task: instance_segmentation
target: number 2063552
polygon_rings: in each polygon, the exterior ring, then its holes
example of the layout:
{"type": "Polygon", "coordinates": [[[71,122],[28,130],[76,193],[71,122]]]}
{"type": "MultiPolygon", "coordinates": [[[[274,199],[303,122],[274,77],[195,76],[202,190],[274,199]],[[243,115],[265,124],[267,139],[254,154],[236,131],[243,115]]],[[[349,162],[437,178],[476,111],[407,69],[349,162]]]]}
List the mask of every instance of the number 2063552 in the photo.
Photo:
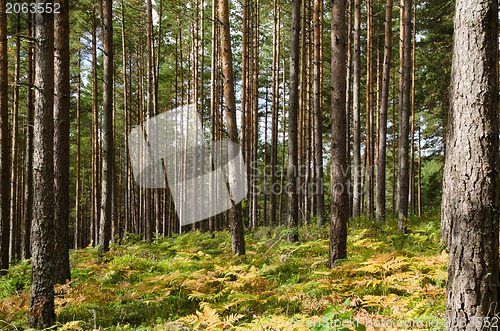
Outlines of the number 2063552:
{"type": "Polygon", "coordinates": [[[49,13],[47,14],[53,13],[57,14],[60,13],[60,9],[61,7],[60,3],[37,3],[34,2],[30,3],[6,3],[6,13],[22,13],[26,14],[27,13],[38,14],[49,13]]]}

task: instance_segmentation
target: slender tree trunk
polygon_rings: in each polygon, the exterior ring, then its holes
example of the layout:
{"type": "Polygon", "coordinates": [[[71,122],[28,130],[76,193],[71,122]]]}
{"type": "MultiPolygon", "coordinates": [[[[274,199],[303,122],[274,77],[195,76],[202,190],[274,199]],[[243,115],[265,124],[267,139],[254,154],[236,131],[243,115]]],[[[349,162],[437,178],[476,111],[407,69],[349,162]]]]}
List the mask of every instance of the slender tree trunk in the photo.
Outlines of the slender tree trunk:
{"type": "Polygon", "coordinates": [[[290,231],[288,235],[288,241],[298,241],[298,184],[298,145],[297,118],[299,107],[299,93],[298,89],[299,77],[299,57],[300,17],[300,12],[301,0],[292,0],[291,36],[290,49],[290,77],[289,106],[288,135],[288,168],[287,172],[288,186],[288,213],[287,226],[290,231]]]}
{"type": "Polygon", "coordinates": [[[9,143],[8,120],[8,60],[7,27],[6,4],[6,0],[0,0],[0,179],[0,248],[0,274],[3,274],[9,266],[9,255],[10,201],[10,164],[9,143]]]}
{"type": "Polygon", "coordinates": [[[352,217],[353,213],[353,199],[352,178],[351,143],[351,119],[352,97],[352,36],[352,24],[353,4],[354,0],[348,0],[348,12],[347,35],[347,63],[346,96],[346,114],[347,128],[346,126],[347,134],[346,149],[348,165],[348,185],[347,189],[349,193],[349,216],[352,217]]]}
{"type": "Polygon", "coordinates": [[[378,153],[376,181],[376,216],[379,220],[385,218],[386,202],[386,158],[387,124],[388,101],[389,97],[390,76],[391,62],[392,38],[392,12],[393,0],[387,0],[386,6],[385,27],[385,41],[382,86],[380,112],[380,120],[378,140],[378,153]]]}
{"type": "Polygon", "coordinates": [[[421,130],[419,125],[418,132],[418,177],[417,196],[418,216],[421,217],[422,215],[422,202],[421,177],[421,169],[422,171],[421,164],[422,160],[421,159],[421,130]]]}
{"type": "MultiPolygon", "coordinates": [[[[231,143],[238,143],[238,135],[236,119],[236,107],[234,87],[233,77],[231,41],[230,38],[229,9],[228,0],[219,0],[219,18],[221,26],[221,40],[222,62],[223,79],[225,104],[227,123],[228,141],[231,143]]],[[[241,203],[237,203],[231,201],[232,205],[231,210],[231,245],[233,254],[245,255],[245,247],[244,232],[242,220],[241,203]]],[[[228,176],[230,180],[235,180],[239,169],[230,166],[228,176]]],[[[230,155],[235,155],[235,151],[230,148],[229,151],[230,155]]]]}
{"type": "Polygon", "coordinates": [[[18,249],[18,222],[19,216],[17,212],[18,210],[17,188],[18,172],[18,128],[19,92],[20,60],[20,12],[16,16],[16,45],[15,50],[16,58],[14,74],[14,80],[12,111],[12,127],[11,150],[11,176],[10,183],[11,187],[10,198],[10,227],[9,258],[10,262],[14,262],[18,260],[19,257],[17,253],[18,249]]]}
{"type": "Polygon", "coordinates": [[[331,202],[330,239],[328,265],[331,268],[335,267],[337,260],[346,258],[347,254],[346,250],[347,242],[347,225],[349,217],[348,194],[346,189],[347,181],[347,176],[346,169],[347,165],[346,144],[346,86],[346,52],[345,38],[346,34],[345,13],[346,0],[335,0],[332,4],[332,16],[331,29],[332,51],[331,67],[332,69],[332,80],[337,83],[332,85],[332,142],[331,153],[332,157],[331,166],[331,202]]]}
{"type": "MultiPolygon", "coordinates": [[[[78,48],[78,61],[77,84],[77,105],[76,109],[77,113],[77,135],[76,139],[77,141],[76,164],[76,175],[75,210],[75,218],[74,241],[74,248],[77,249],[83,247],[82,238],[83,228],[81,212],[80,208],[81,202],[81,172],[81,50],[82,49],[78,48]]],[[[124,68],[125,71],[125,65],[124,68]]]]}
{"type": "MultiPolygon", "coordinates": [[[[211,126],[210,131],[210,136],[211,142],[215,140],[216,133],[215,128],[216,116],[218,104],[217,103],[217,68],[218,61],[217,60],[217,42],[218,38],[217,9],[217,0],[212,0],[212,29],[211,34],[212,38],[211,53],[211,76],[210,80],[211,84],[210,93],[210,98],[211,102],[210,107],[210,122],[211,126]]],[[[217,216],[212,216],[209,220],[209,232],[213,234],[216,230],[217,216]]],[[[242,89],[242,126],[243,124],[244,111],[243,94],[245,93],[242,89]]],[[[210,197],[217,197],[214,186],[210,187],[211,192],[210,197]]],[[[210,208],[213,208],[216,202],[213,198],[210,199],[210,208]]],[[[212,165],[214,161],[212,157],[214,154],[210,152],[210,161],[211,171],[212,169],[212,165]]],[[[217,179],[210,177],[210,183],[217,179]]],[[[213,176],[212,170],[209,175],[213,176]]],[[[242,143],[244,144],[244,139],[242,139],[242,143]]]]}
{"type": "Polygon", "coordinates": [[[325,225],[325,211],[323,185],[323,151],[322,132],[323,124],[321,102],[321,52],[322,43],[321,42],[320,15],[321,4],[322,0],[314,0],[314,16],[313,20],[314,24],[314,95],[313,103],[314,110],[314,124],[315,162],[316,188],[315,188],[317,200],[317,225],[321,227],[325,225]]]}
{"type": "Polygon", "coordinates": [[[127,93],[128,89],[127,72],[127,63],[126,44],[125,25],[124,2],[125,1],[121,0],[120,2],[121,14],[121,33],[122,59],[123,87],[123,104],[125,120],[125,150],[126,156],[125,171],[126,179],[125,194],[124,219],[125,223],[124,232],[131,232],[131,216],[130,209],[131,179],[129,173],[129,161],[128,138],[130,122],[129,115],[129,109],[127,93]]]}
{"type": "Polygon", "coordinates": [[[414,213],[416,210],[415,177],[415,115],[415,73],[416,51],[416,36],[415,38],[416,30],[416,0],[414,2],[412,32],[413,30],[412,39],[412,64],[411,71],[412,69],[411,80],[411,122],[410,145],[410,169],[409,171],[410,177],[409,186],[410,184],[409,193],[409,205],[414,213]]]}
{"type": "MultiPolygon", "coordinates": [[[[152,118],[154,116],[153,89],[153,77],[152,68],[153,64],[152,51],[152,36],[153,32],[152,11],[152,0],[147,0],[147,69],[146,76],[147,82],[146,89],[146,98],[147,102],[146,115],[146,119],[152,118]]],[[[146,187],[145,192],[145,220],[145,241],[152,241],[153,235],[153,212],[151,208],[151,203],[153,195],[152,189],[146,187]]]]}
{"type": "Polygon", "coordinates": [[[354,17],[353,64],[353,176],[353,217],[357,217],[361,214],[362,202],[362,180],[361,176],[362,172],[361,157],[361,132],[360,109],[360,97],[361,65],[361,60],[360,56],[361,50],[361,43],[360,39],[361,33],[361,0],[355,0],[354,17]]]}
{"type": "Polygon", "coordinates": [[[259,31],[260,27],[259,20],[259,12],[260,0],[255,0],[254,17],[254,36],[255,40],[254,51],[254,63],[253,67],[254,73],[253,96],[252,117],[251,127],[252,133],[252,161],[251,172],[252,206],[252,224],[254,228],[258,228],[258,202],[257,183],[253,180],[257,178],[257,173],[258,141],[259,134],[258,129],[259,113],[258,115],[259,103],[259,50],[260,46],[259,41],[260,35],[259,31]]]}
{"type": "MultiPolygon", "coordinates": [[[[282,110],[283,114],[282,121],[283,134],[282,141],[281,168],[280,185],[281,192],[280,197],[279,212],[278,210],[279,220],[279,225],[283,224],[282,218],[283,214],[283,203],[285,190],[283,185],[284,181],[285,169],[285,139],[287,130],[286,107],[286,73],[284,72],[282,82],[283,98],[282,103],[283,107],[282,110]]],[[[283,55],[282,63],[283,71],[285,70],[285,55],[283,55]]],[[[283,42],[283,49],[284,47],[284,40],[283,42]]]]}
{"type": "Polygon", "coordinates": [[[278,136],[278,123],[279,101],[279,66],[280,62],[279,53],[279,38],[280,30],[278,1],[274,0],[273,5],[274,20],[273,21],[273,48],[272,71],[272,85],[271,128],[271,157],[270,196],[270,226],[274,228],[277,224],[276,211],[276,198],[277,192],[275,183],[276,183],[277,156],[278,136]]]}
{"type": "Polygon", "coordinates": [[[55,78],[54,87],[54,155],[54,214],[55,234],[56,238],[54,252],[54,282],[62,284],[71,279],[69,261],[69,181],[70,135],[70,79],[69,28],[69,0],[59,0],[61,7],[59,13],[55,15],[55,35],[54,74],[55,78]]]}
{"type": "Polygon", "coordinates": [[[397,142],[396,129],[396,91],[395,74],[393,70],[393,94],[392,117],[392,213],[394,214],[396,211],[396,151],[397,145],[396,147],[397,142]]]}
{"type": "Polygon", "coordinates": [[[111,231],[112,197],[112,192],[114,156],[113,127],[113,29],[112,24],[113,20],[112,13],[112,0],[103,0],[102,11],[101,15],[102,19],[103,57],[103,133],[103,149],[102,182],[101,213],[99,236],[99,245],[98,254],[101,256],[108,251],[111,231]]]}
{"type": "Polygon", "coordinates": [[[373,7],[372,0],[368,0],[367,3],[367,77],[366,90],[367,88],[366,97],[366,141],[365,148],[366,160],[365,164],[366,182],[366,210],[369,217],[373,217],[373,152],[372,148],[373,142],[373,56],[374,50],[373,43],[374,45],[373,28],[373,7]]]}
{"type": "Polygon", "coordinates": [[[499,313],[498,305],[500,293],[499,249],[498,150],[499,146],[498,99],[498,1],[494,0],[468,1],[460,0],[456,2],[455,11],[452,66],[450,97],[451,102],[447,123],[445,164],[444,169],[441,232],[441,236],[449,250],[446,317],[448,321],[459,321],[455,325],[447,327],[447,330],[477,330],[485,328],[487,318],[491,319],[499,313]],[[482,322],[482,328],[477,325],[482,322]]]}
{"type": "MultiPolygon", "coordinates": [[[[33,194],[33,110],[33,85],[34,81],[33,60],[33,46],[30,42],[27,46],[27,71],[26,73],[28,86],[27,89],[27,100],[26,117],[27,121],[26,126],[26,142],[25,163],[24,200],[23,224],[22,235],[22,259],[29,259],[31,256],[31,251],[30,238],[32,214],[33,194]]],[[[32,37],[32,23],[33,15],[28,12],[27,29],[27,35],[32,37]]]]}
{"type": "Polygon", "coordinates": [[[401,0],[401,34],[400,57],[400,88],[399,111],[399,128],[398,161],[397,196],[398,222],[398,232],[403,233],[407,232],[405,220],[408,216],[409,178],[409,126],[411,81],[410,77],[411,69],[411,20],[412,0],[401,0]]]}
{"type": "MultiPolygon", "coordinates": [[[[54,123],[53,119],[54,63],[54,13],[38,13],[36,15],[35,35],[36,39],[35,64],[35,80],[36,84],[35,95],[34,152],[34,180],[33,222],[31,230],[32,248],[30,306],[28,313],[28,321],[29,327],[40,329],[52,326],[56,320],[54,309],[54,247],[54,186],[53,139],[54,123]]],[[[36,5],[45,8],[47,1],[37,0],[36,5]]]]}
{"type": "Polygon", "coordinates": [[[97,82],[97,35],[95,5],[93,5],[92,10],[92,133],[92,143],[93,147],[92,156],[93,156],[92,163],[92,194],[91,239],[93,246],[95,246],[98,240],[98,223],[100,219],[100,210],[99,206],[100,200],[100,192],[99,188],[100,178],[99,174],[100,166],[99,139],[99,122],[98,105],[97,82]]]}

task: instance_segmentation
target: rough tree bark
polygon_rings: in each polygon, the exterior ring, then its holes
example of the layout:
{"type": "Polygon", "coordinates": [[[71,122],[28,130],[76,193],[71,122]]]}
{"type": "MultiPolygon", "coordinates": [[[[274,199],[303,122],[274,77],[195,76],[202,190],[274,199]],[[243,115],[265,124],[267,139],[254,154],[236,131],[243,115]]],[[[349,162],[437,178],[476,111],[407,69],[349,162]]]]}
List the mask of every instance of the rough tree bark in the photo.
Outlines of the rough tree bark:
{"type": "Polygon", "coordinates": [[[411,82],[410,76],[411,72],[411,22],[412,0],[401,0],[401,25],[400,56],[400,81],[399,88],[400,92],[399,105],[399,124],[398,147],[398,164],[397,187],[398,233],[404,233],[407,231],[405,221],[408,215],[409,181],[409,130],[410,104],[411,82]]]}
{"type": "Polygon", "coordinates": [[[57,0],[60,5],[60,10],[58,14],[55,14],[55,24],[54,28],[55,32],[54,43],[55,48],[54,59],[54,143],[54,220],[55,227],[54,268],[54,282],[60,284],[65,284],[67,280],[71,279],[69,260],[69,180],[70,136],[70,68],[69,39],[69,0],[57,0]]]}
{"type": "Polygon", "coordinates": [[[495,316],[499,310],[499,272],[498,169],[499,164],[498,153],[499,143],[498,102],[498,0],[477,0],[471,1],[457,0],[455,13],[450,108],[446,138],[446,150],[444,171],[441,234],[449,249],[446,318],[451,321],[464,322],[449,326],[447,330],[475,330],[484,329],[479,326],[482,318],[495,316]]]}
{"type": "Polygon", "coordinates": [[[113,122],[113,33],[112,0],[104,0],[101,11],[102,23],[103,61],[103,124],[102,128],[103,134],[102,182],[101,210],[98,254],[101,256],[108,251],[111,232],[112,196],[113,169],[114,161],[113,122]]]}
{"type": "MultiPolygon", "coordinates": [[[[54,123],[53,119],[54,67],[54,13],[43,13],[37,12],[35,34],[36,39],[35,62],[35,80],[36,84],[35,95],[34,146],[34,184],[33,217],[31,237],[32,244],[31,282],[30,302],[28,316],[28,323],[30,327],[40,329],[50,327],[55,323],[53,278],[54,270],[54,179],[53,148],[53,133],[54,123]]],[[[45,8],[48,2],[43,0],[37,0],[36,5],[45,8]]]]}
{"type": "Polygon", "coordinates": [[[345,18],[346,0],[334,0],[332,3],[332,16],[331,29],[332,51],[331,65],[332,71],[332,79],[335,83],[332,84],[332,117],[331,178],[331,218],[328,266],[334,268],[337,260],[346,258],[347,230],[347,225],[349,217],[349,210],[347,184],[347,174],[346,170],[347,165],[346,142],[346,114],[345,110],[346,98],[346,30],[345,18]]]}

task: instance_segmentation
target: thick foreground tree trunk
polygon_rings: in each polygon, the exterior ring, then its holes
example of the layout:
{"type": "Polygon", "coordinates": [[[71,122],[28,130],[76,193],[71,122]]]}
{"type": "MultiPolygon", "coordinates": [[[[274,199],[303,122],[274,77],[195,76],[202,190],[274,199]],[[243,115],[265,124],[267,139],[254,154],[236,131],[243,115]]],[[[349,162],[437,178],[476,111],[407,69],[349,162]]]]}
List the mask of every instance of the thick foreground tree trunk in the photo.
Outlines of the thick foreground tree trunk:
{"type": "MultiPolygon", "coordinates": [[[[28,323],[30,327],[40,329],[50,327],[55,323],[54,300],[54,211],[53,132],[54,124],[53,120],[54,66],[54,13],[36,13],[36,25],[35,80],[36,84],[35,95],[34,150],[34,184],[33,217],[31,232],[32,247],[30,307],[28,314],[28,323]]],[[[37,7],[46,7],[47,1],[37,0],[37,7]]]]}
{"type": "Polygon", "coordinates": [[[483,329],[479,323],[483,320],[483,326],[488,326],[485,318],[494,316],[499,310],[499,278],[498,169],[498,74],[498,0],[457,0],[456,5],[452,68],[451,105],[448,120],[443,188],[442,217],[442,237],[449,248],[446,320],[459,322],[446,328],[450,330],[478,330],[483,329]]]}
{"type": "Polygon", "coordinates": [[[346,31],[345,17],[346,0],[334,0],[332,3],[332,20],[331,25],[332,55],[331,64],[333,81],[332,88],[332,117],[331,179],[331,214],[330,237],[328,266],[332,268],[336,266],[336,261],[346,257],[347,232],[347,225],[349,218],[349,211],[347,175],[346,130],[346,114],[345,110],[346,100],[346,31]]]}

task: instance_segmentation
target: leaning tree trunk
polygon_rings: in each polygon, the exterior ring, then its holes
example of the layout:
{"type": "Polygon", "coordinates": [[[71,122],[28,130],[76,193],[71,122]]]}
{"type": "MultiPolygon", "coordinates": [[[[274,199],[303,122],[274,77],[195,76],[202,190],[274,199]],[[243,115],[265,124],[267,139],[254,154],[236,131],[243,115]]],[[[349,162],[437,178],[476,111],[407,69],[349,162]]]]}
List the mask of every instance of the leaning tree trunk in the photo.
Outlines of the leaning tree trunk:
{"type": "Polygon", "coordinates": [[[337,83],[332,84],[332,111],[331,116],[332,120],[331,175],[331,203],[330,240],[328,266],[334,268],[337,260],[345,258],[347,254],[346,250],[347,238],[347,225],[349,217],[349,206],[347,186],[347,178],[346,125],[347,120],[345,111],[346,99],[346,31],[345,17],[346,0],[335,0],[332,4],[332,11],[331,32],[332,48],[331,67],[333,80],[337,83]]]}
{"type": "Polygon", "coordinates": [[[401,0],[401,25],[400,58],[400,81],[399,118],[398,155],[397,195],[398,223],[398,232],[402,233],[406,233],[406,227],[405,220],[408,216],[409,180],[409,127],[410,105],[411,81],[410,77],[411,69],[411,20],[412,0],[401,0]]]}
{"type": "Polygon", "coordinates": [[[102,186],[101,207],[98,254],[101,256],[108,251],[111,232],[112,198],[112,189],[114,161],[113,126],[113,29],[112,24],[113,20],[112,15],[112,0],[104,0],[102,8],[102,25],[103,47],[103,91],[103,147],[102,170],[102,186]]]}
{"type": "Polygon", "coordinates": [[[452,66],[451,101],[446,138],[446,149],[443,185],[442,221],[442,237],[449,248],[446,318],[451,321],[456,319],[465,323],[448,327],[448,330],[482,330],[478,323],[483,322],[483,328],[488,329],[485,318],[495,316],[500,309],[498,305],[500,282],[499,260],[498,189],[498,150],[499,146],[498,105],[498,0],[476,0],[472,1],[458,0],[456,4],[452,66]]]}
{"type": "Polygon", "coordinates": [[[10,208],[9,204],[10,200],[10,164],[9,143],[8,120],[8,61],[7,52],[8,48],[7,39],[7,28],[6,5],[6,0],[0,0],[0,180],[0,270],[0,274],[4,273],[4,270],[8,268],[9,264],[9,228],[10,208]]]}
{"type": "Polygon", "coordinates": [[[55,15],[55,37],[54,76],[55,78],[54,117],[54,215],[55,233],[56,237],[54,251],[54,259],[55,269],[54,279],[55,283],[65,284],[66,280],[71,280],[69,260],[69,181],[70,135],[70,78],[69,29],[69,0],[59,0],[61,7],[59,13],[55,15]]]}
{"type": "Polygon", "coordinates": [[[289,105],[288,138],[288,168],[287,172],[288,186],[288,218],[287,223],[288,229],[292,230],[288,236],[288,241],[298,241],[298,189],[297,185],[298,179],[298,143],[297,118],[299,107],[298,79],[299,69],[299,47],[300,25],[300,10],[301,0],[293,0],[292,5],[290,55],[290,76],[289,105]]]}
{"type": "Polygon", "coordinates": [[[387,119],[389,92],[392,42],[392,12],[393,0],[387,0],[386,6],[385,31],[385,48],[384,53],[383,76],[381,96],[380,115],[380,123],[378,141],[378,156],[376,171],[376,215],[377,219],[382,219],[385,217],[386,203],[386,155],[387,129],[387,119]]]}
{"type": "MultiPolygon", "coordinates": [[[[219,19],[221,23],[221,40],[222,62],[223,79],[225,106],[227,119],[228,142],[238,143],[238,135],[236,119],[236,107],[233,76],[231,43],[230,36],[229,11],[228,0],[219,0],[219,19]]],[[[241,203],[236,203],[231,199],[232,206],[231,209],[231,245],[233,254],[245,255],[245,247],[244,232],[242,218],[241,203]]],[[[234,167],[229,167],[229,178],[235,178],[235,175],[241,170],[234,167]]],[[[232,156],[231,148],[228,149],[232,156]]],[[[235,187],[233,184],[229,187],[235,187]]]]}
{"type": "MultiPolygon", "coordinates": [[[[53,115],[54,65],[54,13],[36,13],[36,23],[35,80],[36,84],[35,95],[34,148],[34,184],[33,217],[31,232],[32,248],[30,305],[28,316],[28,323],[30,327],[40,329],[52,326],[55,322],[56,318],[54,310],[54,261],[53,257],[54,245],[54,194],[53,135],[54,128],[53,115]]],[[[44,8],[49,2],[38,0],[35,4],[44,8]]]]}

